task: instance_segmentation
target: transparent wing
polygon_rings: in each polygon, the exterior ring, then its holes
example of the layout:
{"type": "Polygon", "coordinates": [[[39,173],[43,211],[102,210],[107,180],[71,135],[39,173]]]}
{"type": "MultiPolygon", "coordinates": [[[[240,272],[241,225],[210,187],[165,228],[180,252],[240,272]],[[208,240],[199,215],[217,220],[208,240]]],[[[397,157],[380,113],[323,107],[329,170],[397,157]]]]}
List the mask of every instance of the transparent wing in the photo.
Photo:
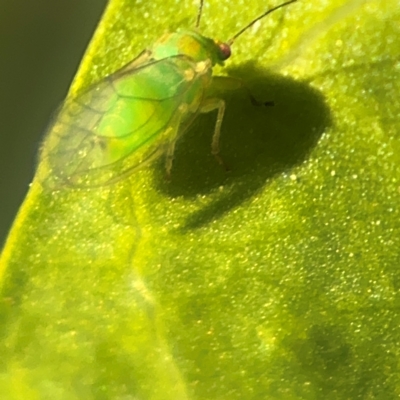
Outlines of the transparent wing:
{"type": "Polygon", "coordinates": [[[112,182],[163,152],[168,141],[169,124],[173,123],[175,115],[183,104],[191,103],[190,113],[196,112],[196,104],[201,102],[203,90],[202,82],[195,70],[195,64],[190,58],[183,56],[170,57],[157,61],[152,61],[143,52],[141,64],[136,60],[88,89],[76,97],[67,99],[60,109],[54,122],[50,127],[42,148],[39,170],[48,171],[38,178],[44,181],[50,179],[50,185],[68,184],[79,186],[98,186],[112,182]]]}

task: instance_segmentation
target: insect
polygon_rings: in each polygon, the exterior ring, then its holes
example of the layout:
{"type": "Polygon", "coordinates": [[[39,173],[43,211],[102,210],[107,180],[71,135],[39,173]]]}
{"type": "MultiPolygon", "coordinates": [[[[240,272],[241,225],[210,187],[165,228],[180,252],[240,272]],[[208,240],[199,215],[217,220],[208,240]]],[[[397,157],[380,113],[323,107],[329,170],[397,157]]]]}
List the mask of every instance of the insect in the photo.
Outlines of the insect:
{"type": "Polygon", "coordinates": [[[232,78],[212,76],[212,69],[217,64],[222,65],[231,55],[231,46],[235,40],[258,21],[274,11],[297,1],[290,0],[268,10],[253,20],[226,42],[219,42],[201,35],[198,31],[203,5],[201,0],[195,29],[166,34],[122,68],[91,86],[76,96],[67,99],[61,107],[55,120],[50,128],[41,150],[41,162],[44,166],[38,170],[47,171],[52,180],[52,185],[67,185],[87,187],[111,184],[132,173],[135,169],[164,154],[167,176],[171,173],[175,144],[178,138],[186,131],[198,114],[216,111],[217,115],[211,146],[212,154],[223,165],[219,152],[219,141],[226,103],[220,98],[209,97],[208,92],[218,80],[223,81],[232,78]]]}

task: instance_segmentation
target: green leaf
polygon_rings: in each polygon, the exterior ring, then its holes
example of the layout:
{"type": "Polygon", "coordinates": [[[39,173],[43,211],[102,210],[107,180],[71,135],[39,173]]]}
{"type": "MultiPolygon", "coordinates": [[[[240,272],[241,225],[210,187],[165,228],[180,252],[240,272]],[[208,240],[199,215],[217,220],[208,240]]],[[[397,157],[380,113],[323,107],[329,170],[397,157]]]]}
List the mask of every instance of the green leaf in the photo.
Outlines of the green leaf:
{"type": "MultiPolygon", "coordinates": [[[[264,20],[234,42],[232,60],[219,72],[244,78],[255,98],[276,103],[274,107],[252,107],[246,93],[225,94],[228,109],[222,130],[222,155],[232,171],[226,174],[209,154],[215,114],[203,115],[178,144],[170,183],[165,180],[163,160],[110,187],[85,189],[65,188],[52,192],[35,180],[11,231],[1,257],[1,348],[0,399],[37,399],[394,399],[400,395],[398,372],[399,349],[400,173],[400,131],[398,94],[400,90],[400,10],[397,1],[332,0],[323,2],[298,1],[264,20]]],[[[119,68],[168,30],[192,26],[197,12],[192,2],[113,0],[109,6],[85,58],[72,90],[76,91],[119,68]]],[[[200,27],[207,36],[227,39],[266,8],[265,1],[233,3],[227,0],[206,1],[200,27]]]]}

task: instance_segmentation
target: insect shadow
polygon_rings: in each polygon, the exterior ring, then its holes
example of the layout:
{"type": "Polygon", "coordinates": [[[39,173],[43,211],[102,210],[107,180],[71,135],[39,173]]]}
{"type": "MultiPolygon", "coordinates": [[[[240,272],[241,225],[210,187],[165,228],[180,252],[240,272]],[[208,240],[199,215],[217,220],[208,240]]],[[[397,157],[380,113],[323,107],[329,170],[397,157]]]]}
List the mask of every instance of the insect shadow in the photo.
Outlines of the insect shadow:
{"type": "Polygon", "coordinates": [[[178,141],[172,172],[171,182],[166,181],[161,159],[156,172],[159,189],[169,196],[191,198],[199,196],[213,195],[215,199],[201,210],[189,215],[181,229],[186,230],[194,229],[220,217],[256,194],[276,176],[291,169],[304,161],[323,133],[332,122],[331,114],[322,94],[305,83],[281,76],[256,67],[254,63],[250,62],[229,71],[229,75],[243,80],[247,84],[251,94],[258,100],[264,102],[274,102],[273,106],[253,106],[248,91],[242,90],[219,94],[226,102],[226,111],[222,126],[221,141],[221,156],[229,168],[229,173],[218,164],[210,152],[211,139],[214,129],[216,117],[215,112],[199,116],[192,128],[178,141]],[[222,187],[229,190],[218,190],[222,187]]]}

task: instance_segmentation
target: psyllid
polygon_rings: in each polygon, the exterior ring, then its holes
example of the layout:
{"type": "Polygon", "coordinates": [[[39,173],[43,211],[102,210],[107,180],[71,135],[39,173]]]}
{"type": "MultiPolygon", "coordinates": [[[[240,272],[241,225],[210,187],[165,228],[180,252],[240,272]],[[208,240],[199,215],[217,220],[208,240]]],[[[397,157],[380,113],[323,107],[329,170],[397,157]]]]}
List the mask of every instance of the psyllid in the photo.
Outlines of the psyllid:
{"type": "Polygon", "coordinates": [[[138,168],[164,154],[167,176],[171,173],[175,145],[178,138],[185,133],[196,117],[201,113],[216,111],[217,115],[211,146],[211,150],[218,162],[223,163],[219,153],[219,143],[225,108],[225,101],[209,94],[214,85],[237,87],[243,83],[237,79],[213,75],[213,66],[223,64],[231,55],[231,47],[235,40],[257,22],[273,12],[298,0],[288,1],[266,11],[256,18],[225,42],[217,41],[204,36],[198,32],[203,5],[201,0],[195,29],[166,34],[122,68],[76,95],[66,99],[49,129],[41,150],[40,159],[47,176],[51,176],[52,185],[68,185],[82,187],[99,186],[111,184],[132,173],[138,168]]]}

